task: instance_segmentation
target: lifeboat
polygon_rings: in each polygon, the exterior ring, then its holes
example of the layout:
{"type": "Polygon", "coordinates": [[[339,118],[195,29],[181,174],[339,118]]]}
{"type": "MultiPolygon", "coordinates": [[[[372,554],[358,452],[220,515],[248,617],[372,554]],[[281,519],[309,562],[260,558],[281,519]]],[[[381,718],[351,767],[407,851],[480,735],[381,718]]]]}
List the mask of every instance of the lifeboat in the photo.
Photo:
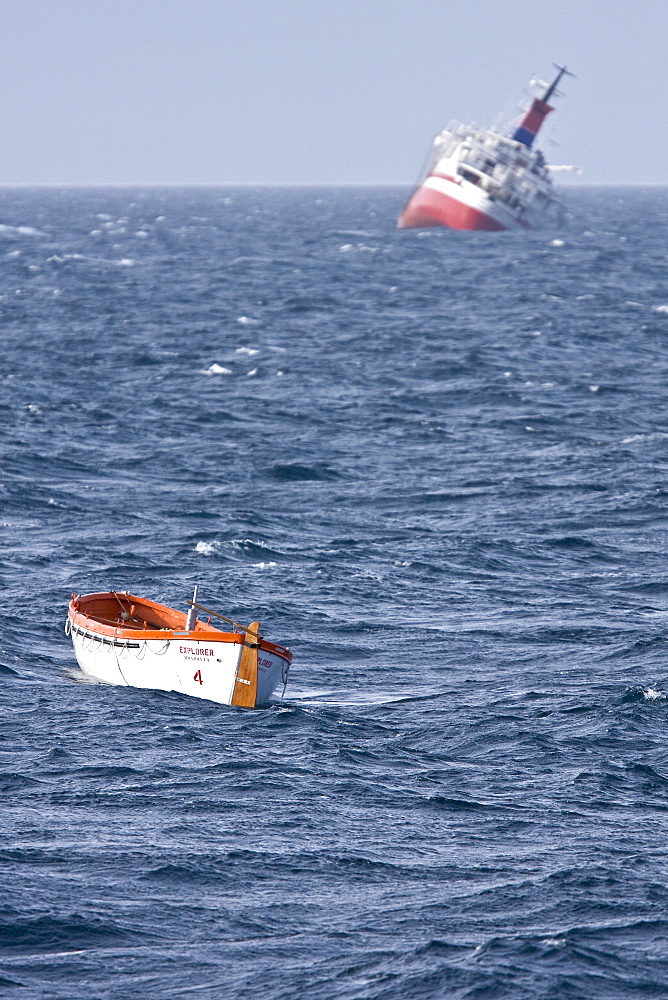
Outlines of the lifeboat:
{"type": "Polygon", "coordinates": [[[197,603],[196,588],[187,613],[129,593],[112,591],[81,595],[73,594],[69,605],[66,630],[71,636],[78,664],[85,675],[110,684],[177,692],[223,704],[252,709],[267,704],[281,681],[285,692],[292,655],[289,649],[271,642],[261,635],[259,622],[244,626],[197,603]],[[211,624],[211,617],[222,619],[232,629],[224,631],[211,624]],[[207,621],[198,619],[198,610],[207,614],[207,621]]]}

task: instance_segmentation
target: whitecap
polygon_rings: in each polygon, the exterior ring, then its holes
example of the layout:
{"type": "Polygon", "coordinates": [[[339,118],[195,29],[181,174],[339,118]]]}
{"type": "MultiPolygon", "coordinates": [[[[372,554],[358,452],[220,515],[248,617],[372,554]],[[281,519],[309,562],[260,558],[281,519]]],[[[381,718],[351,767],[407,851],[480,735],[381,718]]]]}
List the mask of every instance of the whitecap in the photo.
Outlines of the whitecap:
{"type": "Polygon", "coordinates": [[[222,366],[216,363],[214,363],[203,373],[211,375],[215,374],[228,375],[232,375],[232,370],[228,368],[222,366]]]}
{"type": "Polygon", "coordinates": [[[235,353],[245,354],[249,356],[253,356],[259,353],[259,349],[254,349],[246,347],[240,347],[236,349],[235,353]]]}
{"type": "Polygon", "coordinates": [[[663,304],[665,305],[661,305],[654,307],[653,311],[657,313],[668,314],[668,304],[663,304]]]}
{"type": "Polygon", "coordinates": [[[555,239],[551,241],[550,245],[556,247],[560,247],[565,245],[563,240],[557,239],[555,239]]]}
{"type": "Polygon", "coordinates": [[[258,371],[258,367],[253,369],[247,372],[247,376],[253,376],[257,375],[258,371]]]}
{"type": "Polygon", "coordinates": [[[220,542],[214,542],[198,541],[195,547],[195,551],[206,556],[212,556],[220,547],[220,542]]]}
{"type": "Polygon", "coordinates": [[[33,235],[40,236],[45,234],[31,226],[13,226],[4,224],[0,224],[0,233],[9,232],[14,232],[23,235],[33,235]]]}
{"type": "Polygon", "coordinates": [[[268,562],[263,562],[252,564],[252,568],[256,568],[262,570],[277,567],[278,564],[274,561],[268,562]]]}
{"type": "Polygon", "coordinates": [[[247,316],[244,315],[237,318],[237,322],[241,325],[257,325],[258,321],[247,316]]]}
{"type": "Polygon", "coordinates": [[[600,387],[599,385],[591,385],[590,384],[589,389],[592,393],[595,393],[599,391],[600,387]]]}
{"type": "Polygon", "coordinates": [[[643,691],[643,697],[647,700],[653,701],[656,700],[664,700],[667,696],[652,686],[651,686],[643,691]]]}
{"type": "Polygon", "coordinates": [[[130,258],[123,258],[118,262],[119,266],[125,266],[130,267],[135,265],[136,261],[130,258]]]}
{"type": "Polygon", "coordinates": [[[645,439],[645,434],[635,434],[637,435],[632,435],[623,439],[621,443],[626,444],[634,443],[638,441],[641,441],[645,439]]]}
{"type": "Polygon", "coordinates": [[[245,549],[249,545],[262,549],[269,549],[269,546],[264,542],[258,539],[253,539],[249,537],[242,539],[234,539],[231,543],[233,548],[245,549]]]}
{"type": "Polygon", "coordinates": [[[61,256],[54,254],[48,257],[46,261],[48,263],[62,263],[68,260],[84,260],[86,259],[84,255],[76,253],[72,253],[70,254],[65,254],[61,256]]]}
{"type": "Polygon", "coordinates": [[[352,250],[354,245],[350,244],[345,244],[340,247],[340,252],[348,252],[352,250]]]}

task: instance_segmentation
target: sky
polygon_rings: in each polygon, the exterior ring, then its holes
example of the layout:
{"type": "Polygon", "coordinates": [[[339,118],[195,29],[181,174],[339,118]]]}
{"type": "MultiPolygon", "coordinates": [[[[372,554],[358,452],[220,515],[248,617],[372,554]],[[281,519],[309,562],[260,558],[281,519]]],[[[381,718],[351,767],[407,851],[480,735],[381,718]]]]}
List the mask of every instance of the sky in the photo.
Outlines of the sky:
{"type": "Polygon", "coordinates": [[[490,127],[502,111],[511,119],[533,75],[550,80],[554,62],[567,65],[577,76],[563,80],[560,97],[539,142],[549,161],[581,167],[582,173],[565,181],[590,184],[668,184],[668,118],[664,69],[668,52],[668,0],[0,0],[0,183],[9,185],[172,184],[413,184],[418,181],[433,137],[453,119],[490,127]]]}

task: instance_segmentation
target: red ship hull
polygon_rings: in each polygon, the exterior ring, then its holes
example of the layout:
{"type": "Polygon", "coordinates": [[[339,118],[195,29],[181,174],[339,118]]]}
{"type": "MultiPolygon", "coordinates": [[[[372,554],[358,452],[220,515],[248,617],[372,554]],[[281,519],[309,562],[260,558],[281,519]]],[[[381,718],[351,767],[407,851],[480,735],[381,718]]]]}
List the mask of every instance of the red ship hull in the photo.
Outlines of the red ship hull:
{"type": "Polygon", "coordinates": [[[421,186],[411,198],[401,214],[398,223],[398,228],[419,228],[439,226],[462,230],[497,231],[508,228],[483,212],[441,192],[421,186]]]}

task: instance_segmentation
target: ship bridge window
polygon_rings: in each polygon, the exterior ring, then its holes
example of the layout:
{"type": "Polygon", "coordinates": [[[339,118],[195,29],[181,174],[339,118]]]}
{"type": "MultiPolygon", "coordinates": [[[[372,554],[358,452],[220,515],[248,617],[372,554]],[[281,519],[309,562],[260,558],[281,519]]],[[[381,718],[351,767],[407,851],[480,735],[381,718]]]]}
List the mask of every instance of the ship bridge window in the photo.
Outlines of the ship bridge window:
{"type": "Polygon", "coordinates": [[[471,183],[478,185],[480,184],[480,177],[472,172],[464,168],[460,168],[458,172],[463,178],[471,183]]]}

